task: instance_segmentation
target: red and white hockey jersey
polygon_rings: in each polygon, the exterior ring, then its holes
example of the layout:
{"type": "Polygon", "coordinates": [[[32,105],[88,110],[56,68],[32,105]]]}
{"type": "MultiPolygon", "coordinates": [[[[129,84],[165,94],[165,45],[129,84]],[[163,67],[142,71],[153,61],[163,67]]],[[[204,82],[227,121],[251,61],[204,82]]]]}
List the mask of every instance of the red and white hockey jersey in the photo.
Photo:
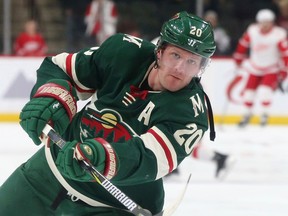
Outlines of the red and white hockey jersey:
{"type": "Polygon", "coordinates": [[[251,24],[243,35],[240,39],[237,46],[236,50],[233,56],[237,64],[241,64],[244,59],[249,48],[250,55],[248,61],[242,66],[249,72],[258,75],[269,73],[276,73],[282,70],[287,71],[288,61],[288,53],[287,34],[285,29],[281,27],[277,26],[273,26],[271,30],[265,33],[261,32],[260,26],[256,24],[251,24]]]}
{"type": "Polygon", "coordinates": [[[92,36],[90,35],[96,36],[96,39],[98,43],[98,45],[102,44],[106,39],[116,33],[116,28],[118,17],[118,13],[116,5],[113,1],[107,0],[101,1],[103,0],[93,0],[88,7],[86,11],[85,18],[85,22],[87,26],[86,30],[86,34],[92,36]]]}

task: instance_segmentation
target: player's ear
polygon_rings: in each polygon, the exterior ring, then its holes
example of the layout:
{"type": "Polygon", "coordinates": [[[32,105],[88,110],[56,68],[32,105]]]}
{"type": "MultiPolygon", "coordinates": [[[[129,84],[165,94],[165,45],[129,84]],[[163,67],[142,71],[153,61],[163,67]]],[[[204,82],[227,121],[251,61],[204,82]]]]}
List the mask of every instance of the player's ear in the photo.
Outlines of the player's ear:
{"type": "Polygon", "coordinates": [[[157,60],[161,59],[162,53],[163,53],[163,49],[158,49],[156,52],[156,54],[157,60]]]}

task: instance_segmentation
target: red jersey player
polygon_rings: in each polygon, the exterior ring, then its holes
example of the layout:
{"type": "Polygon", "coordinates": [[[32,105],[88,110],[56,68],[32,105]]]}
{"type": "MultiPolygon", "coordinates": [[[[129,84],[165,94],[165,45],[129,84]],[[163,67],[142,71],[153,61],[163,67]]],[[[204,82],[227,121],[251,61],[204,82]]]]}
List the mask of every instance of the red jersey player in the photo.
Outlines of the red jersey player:
{"type": "Polygon", "coordinates": [[[275,14],[269,9],[260,9],[256,15],[256,22],[250,25],[239,41],[235,52],[233,56],[237,66],[243,66],[243,69],[249,73],[248,78],[243,94],[243,100],[246,111],[242,119],[238,125],[242,127],[248,124],[252,116],[252,109],[255,102],[256,91],[260,86],[262,89],[262,94],[257,95],[261,105],[261,110],[260,125],[266,125],[268,118],[269,109],[271,105],[273,93],[277,88],[280,76],[283,80],[286,75],[288,62],[287,35],[286,30],[283,28],[275,25],[275,14]],[[249,59],[241,65],[246,56],[248,50],[249,48],[249,59]]]}
{"type": "Polygon", "coordinates": [[[19,34],[14,43],[14,51],[15,55],[22,56],[40,56],[45,55],[47,51],[47,47],[45,41],[43,37],[37,30],[37,25],[36,21],[32,20],[30,20],[25,23],[24,30],[25,31],[19,34]]]}

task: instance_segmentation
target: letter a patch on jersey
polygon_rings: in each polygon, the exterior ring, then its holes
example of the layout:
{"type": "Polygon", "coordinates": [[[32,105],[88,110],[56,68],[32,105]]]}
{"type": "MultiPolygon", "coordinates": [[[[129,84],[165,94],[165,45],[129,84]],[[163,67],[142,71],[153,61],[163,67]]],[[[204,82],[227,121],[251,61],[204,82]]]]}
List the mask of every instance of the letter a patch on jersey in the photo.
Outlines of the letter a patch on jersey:
{"type": "Polygon", "coordinates": [[[138,120],[140,123],[143,118],[144,120],[144,125],[148,126],[152,111],[154,109],[155,105],[154,103],[150,102],[149,102],[145,108],[141,113],[138,118],[138,120]]]}

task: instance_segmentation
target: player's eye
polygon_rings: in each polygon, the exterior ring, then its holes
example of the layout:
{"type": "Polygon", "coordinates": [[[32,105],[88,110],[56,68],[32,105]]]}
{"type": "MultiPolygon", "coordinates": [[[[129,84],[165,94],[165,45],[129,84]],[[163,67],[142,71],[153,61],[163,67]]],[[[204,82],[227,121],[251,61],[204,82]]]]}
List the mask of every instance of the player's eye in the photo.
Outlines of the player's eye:
{"type": "Polygon", "coordinates": [[[174,59],[180,59],[180,55],[174,52],[171,54],[174,59]]]}
{"type": "Polygon", "coordinates": [[[187,62],[188,64],[193,65],[198,64],[196,63],[198,62],[193,59],[188,59],[187,62]]]}

